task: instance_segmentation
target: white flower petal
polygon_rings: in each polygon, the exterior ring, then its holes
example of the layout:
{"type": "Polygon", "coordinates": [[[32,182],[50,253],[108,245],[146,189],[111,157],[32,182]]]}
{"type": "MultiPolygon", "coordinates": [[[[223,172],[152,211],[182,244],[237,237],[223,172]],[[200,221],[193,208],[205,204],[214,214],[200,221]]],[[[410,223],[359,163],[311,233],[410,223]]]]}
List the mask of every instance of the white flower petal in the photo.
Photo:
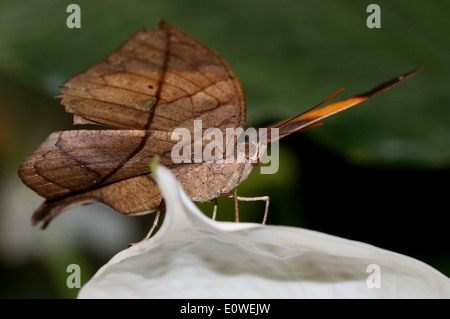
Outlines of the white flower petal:
{"type": "Polygon", "coordinates": [[[204,216],[185,194],[170,170],[159,166],[156,172],[159,185],[167,204],[167,212],[161,228],[155,236],[117,254],[80,290],[79,298],[450,298],[450,279],[429,266],[415,259],[366,244],[299,228],[243,223],[215,222],[204,216]],[[379,266],[376,270],[368,269],[369,265],[379,266]]]}

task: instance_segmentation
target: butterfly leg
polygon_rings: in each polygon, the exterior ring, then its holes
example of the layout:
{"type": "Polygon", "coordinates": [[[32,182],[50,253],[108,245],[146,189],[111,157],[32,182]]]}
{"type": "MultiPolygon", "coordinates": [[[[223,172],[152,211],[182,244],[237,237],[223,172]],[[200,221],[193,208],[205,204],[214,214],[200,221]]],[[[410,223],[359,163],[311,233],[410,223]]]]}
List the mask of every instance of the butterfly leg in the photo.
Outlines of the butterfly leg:
{"type": "Polygon", "coordinates": [[[238,202],[237,189],[234,189],[233,192],[233,196],[235,207],[235,222],[238,223],[239,221],[239,213],[238,202]]]}
{"type": "MultiPolygon", "coordinates": [[[[234,189],[234,190],[227,193],[224,193],[218,196],[220,197],[232,199],[234,200],[235,208],[235,222],[239,222],[239,215],[238,202],[237,189],[234,189]]],[[[216,206],[217,204],[217,198],[216,200],[216,206]]],[[[215,208],[216,210],[216,207],[215,208]]]]}
{"type": "Polygon", "coordinates": [[[264,201],[266,202],[264,215],[263,218],[262,224],[265,224],[267,219],[268,214],[269,204],[270,199],[269,196],[251,197],[245,197],[237,196],[237,200],[240,201],[264,201]]]}
{"type": "Polygon", "coordinates": [[[216,197],[213,201],[214,201],[214,206],[213,211],[212,220],[216,220],[217,209],[218,201],[216,197]]]}
{"type": "Polygon", "coordinates": [[[146,235],[143,239],[137,242],[133,243],[132,243],[128,246],[132,246],[150,238],[153,232],[157,226],[161,212],[161,210],[164,205],[164,199],[162,199],[158,209],[155,216],[153,223],[150,229],[146,235]]]}
{"type": "Polygon", "coordinates": [[[263,218],[262,224],[265,224],[267,219],[269,206],[270,199],[269,196],[251,197],[245,197],[237,196],[237,191],[235,188],[233,191],[225,194],[223,194],[219,197],[231,198],[229,199],[234,199],[235,203],[235,221],[239,223],[239,220],[238,201],[264,201],[266,202],[265,206],[265,210],[263,218]]]}
{"type": "Polygon", "coordinates": [[[161,211],[162,210],[158,210],[156,213],[154,221],[152,226],[146,235],[143,240],[149,239],[151,236],[154,230],[158,224],[159,219],[161,211]]]}

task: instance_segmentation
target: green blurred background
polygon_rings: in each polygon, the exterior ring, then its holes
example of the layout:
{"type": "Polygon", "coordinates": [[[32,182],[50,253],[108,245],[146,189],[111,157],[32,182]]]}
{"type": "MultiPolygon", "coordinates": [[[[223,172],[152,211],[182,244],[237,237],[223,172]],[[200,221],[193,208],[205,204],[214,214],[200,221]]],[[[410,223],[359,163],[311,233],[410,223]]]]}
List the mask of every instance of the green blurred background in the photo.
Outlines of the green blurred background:
{"type": "MultiPolygon", "coordinates": [[[[22,184],[17,176],[17,168],[24,157],[38,146],[53,131],[73,129],[72,118],[54,98],[62,82],[104,58],[141,27],[155,29],[159,18],[169,21],[222,55],[239,76],[246,94],[248,110],[248,126],[258,127],[293,116],[320,102],[340,88],[346,88],[341,98],[364,92],[384,81],[423,65],[425,69],[409,80],[363,104],[327,120],[325,126],[287,137],[280,142],[280,166],[277,175],[261,175],[256,171],[237,190],[241,196],[270,195],[271,201],[268,223],[304,227],[351,239],[365,242],[417,258],[450,276],[449,227],[447,221],[450,172],[450,98],[449,93],[450,1],[375,1],[381,8],[381,29],[369,29],[366,25],[368,1],[337,0],[307,1],[230,0],[226,1],[67,1],[57,0],[23,1],[0,0],[0,298],[70,298],[76,296],[78,289],[67,289],[66,282],[68,264],[81,265],[83,284],[116,253],[144,236],[152,221],[152,216],[138,217],[123,216],[101,205],[79,207],[60,216],[44,231],[30,225],[31,214],[43,200],[22,184]],[[68,29],[66,8],[72,2],[81,6],[81,29],[68,29]]],[[[241,221],[259,222],[263,217],[264,203],[240,203],[241,221]]],[[[220,199],[218,220],[233,220],[232,200],[220,199]]],[[[205,204],[200,206],[206,214],[211,214],[212,206],[205,204]]]]}

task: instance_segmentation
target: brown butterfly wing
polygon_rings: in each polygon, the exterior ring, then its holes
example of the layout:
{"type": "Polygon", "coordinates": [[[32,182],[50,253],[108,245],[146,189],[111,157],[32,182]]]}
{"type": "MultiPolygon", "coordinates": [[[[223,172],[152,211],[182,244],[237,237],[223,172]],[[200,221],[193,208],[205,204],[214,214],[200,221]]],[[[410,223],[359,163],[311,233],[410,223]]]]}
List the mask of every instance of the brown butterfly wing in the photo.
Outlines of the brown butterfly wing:
{"type": "Polygon", "coordinates": [[[194,119],[203,120],[203,127],[231,128],[244,127],[246,119],[246,108],[243,90],[237,77],[229,65],[216,53],[175,27],[163,21],[156,33],[141,29],[106,59],[66,82],[61,89],[64,104],[68,112],[74,113],[74,124],[95,123],[121,129],[137,129],[172,130],[178,127],[192,128],[194,119]]]}
{"type": "Polygon", "coordinates": [[[33,188],[37,193],[50,199],[96,188],[132,177],[149,173],[149,164],[157,153],[161,163],[169,167],[174,165],[170,157],[170,152],[176,142],[170,140],[170,134],[163,131],[121,130],[80,130],[78,131],[66,131],[53,133],[41,144],[39,148],[24,160],[19,168],[20,176],[26,185],[33,188]]]}
{"type": "Polygon", "coordinates": [[[76,205],[93,202],[102,202],[123,213],[130,214],[142,213],[156,210],[161,200],[161,195],[149,171],[149,164],[155,155],[159,155],[163,164],[169,167],[176,167],[170,158],[170,152],[176,141],[171,140],[171,130],[181,127],[189,129],[193,138],[195,120],[202,120],[203,130],[213,126],[222,129],[244,127],[246,118],[246,106],[241,84],[229,65],[216,53],[170,24],[161,21],[159,29],[155,32],[140,30],[106,59],[66,82],[62,89],[62,104],[66,106],[66,110],[74,114],[74,124],[94,123],[109,126],[120,130],[71,131],[54,133],[34,152],[25,159],[19,169],[19,175],[25,184],[47,199],[33,215],[33,222],[44,221],[44,227],[59,213],[76,205]]]}
{"type": "Polygon", "coordinates": [[[106,204],[123,213],[129,214],[153,210],[157,208],[161,199],[158,189],[149,171],[149,164],[157,153],[162,164],[169,167],[174,167],[170,154],[175,142],[170,140],[170,133],[164,131],[124,130],[81,130],[57,132],[53,133],[30,155],[24,160],[19,168],[19,175],[23,182],[39,194],[48,199],[35,214],[33,218],[35,222],[40,220],[49,221],[50,216],[55,216],[62,211],[78,204],[98,201],[106,204]]]}
{"type": "Polygon", "coordinates": [[[162,197],[158,187],[151,174],[148,173],[140,176],[133,177],[100,187],[82,192],[76,192],[66,196],[62,196],[54,199],[47,199],[35,212],[32,217],[32,223],[35,224],[42,221],[42,228],[45,228],[52,219],[62,212],[79,205],[97,202],[100,202],[111,207],[117,211],[124,214],[135,215],[151,213],[156,211],[161,203],[162,197]]]}

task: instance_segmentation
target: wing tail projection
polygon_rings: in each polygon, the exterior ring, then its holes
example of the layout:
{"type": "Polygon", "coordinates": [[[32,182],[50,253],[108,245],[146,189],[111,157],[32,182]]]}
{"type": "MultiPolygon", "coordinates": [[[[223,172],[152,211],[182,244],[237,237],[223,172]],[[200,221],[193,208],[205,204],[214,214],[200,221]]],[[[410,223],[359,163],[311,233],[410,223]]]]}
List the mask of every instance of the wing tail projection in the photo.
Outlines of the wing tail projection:
{"type": "Polygon", "coordinates": [[[421,67],[385,82],[381,84],[369,91],[319,108],[316,108],[342,91],[341,90],[331,96],[323,102],[307,111],[297,116],[283,122],[276,124],[270,127],[279,129],[279,134],[277,138],[273,138],[269,136],[268,141],[273,142],[281,138],[289,135],[309,128],[313,125],[317,126],[319,121],[345,110],[369,99],[391,88],[412,76],[424,67],[421,67]]]}

